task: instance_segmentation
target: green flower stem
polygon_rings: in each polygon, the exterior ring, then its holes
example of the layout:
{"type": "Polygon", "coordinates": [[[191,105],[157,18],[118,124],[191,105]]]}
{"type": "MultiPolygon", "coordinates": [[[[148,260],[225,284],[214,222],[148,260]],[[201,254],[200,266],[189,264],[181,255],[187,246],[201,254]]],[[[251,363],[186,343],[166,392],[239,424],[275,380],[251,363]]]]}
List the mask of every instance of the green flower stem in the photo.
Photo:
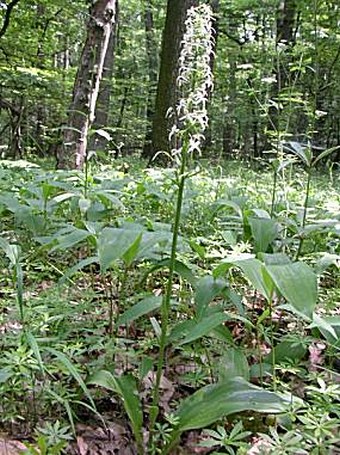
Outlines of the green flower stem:
{"type": "MultiPolygon", "coordinates": [[[[301,225],[303,231],[304,229],[306,224],[307,218],[308,205],[309,201],[310,187],[312,174],[312,170],[310,166],[307,170],[307,181],[306,190],[303,208],[303,213],[302,223],[301,225]]],[[[302,232],[300,236],[300,238],[297,252],[295,258],[296,262],[297,261],[301,254],[304,241],[304,233],[302,232]]]]}
{"type": "Polygon", "coordinates": [[[272,190],[271,205],[271,209],[270,214],[271,218],[273,218],[275,205],[276,198],[277,184],[277,169],[274,168],[273,185],[272,190]]]}
{"type": "Polygon", "coordinates": [[[180,222],[183,199],[185,183],[187,176],[185,173],[187,163],[188,141],[188,137],[185,137],[181,157],[181,161],[179,173],[178,187],[175,218],[173,229],[172,243],[168,278],[165,295],[162,302],[161,311],[161,332],[159,344],[159,354],[157,368],[156,378],[154,387],[152,405],[150,413],[150,437],[149,446],[152,446],[153,435],[155,424],[159,411],[160,385],[164,362],[167,340],[167,335],[169,320],[171,300],[174,274],[180,222]]]}

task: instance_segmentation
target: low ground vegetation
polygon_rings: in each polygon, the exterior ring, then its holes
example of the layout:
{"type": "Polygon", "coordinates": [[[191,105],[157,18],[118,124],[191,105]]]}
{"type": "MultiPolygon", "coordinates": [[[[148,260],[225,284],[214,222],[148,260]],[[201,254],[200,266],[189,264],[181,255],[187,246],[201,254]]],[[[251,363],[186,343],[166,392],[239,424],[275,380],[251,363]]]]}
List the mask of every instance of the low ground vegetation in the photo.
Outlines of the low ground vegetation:
{"type": "Polygon", "coordinates": [[[101,165],[91,164],[83,174],[73,171],[48,172],[27,162],[0,163],[1,256],[0,347],[0,447],[14,448],[27,454],[147,453],[312,454],[340,454],[339,313],[340,291],[340,208],[339,175],[336,168],[322,174],[314,170],[306,197],[307,174],[298,162],[276,168],[265,165],[256,171],[246,163],[192,164],[185,188],[171,295],[165,352],[156,411],[154,392],[161,339],[162,301],[168,285],[172,230],[176,200],[176,170],[144,167],[135,159],[101,165]]]}

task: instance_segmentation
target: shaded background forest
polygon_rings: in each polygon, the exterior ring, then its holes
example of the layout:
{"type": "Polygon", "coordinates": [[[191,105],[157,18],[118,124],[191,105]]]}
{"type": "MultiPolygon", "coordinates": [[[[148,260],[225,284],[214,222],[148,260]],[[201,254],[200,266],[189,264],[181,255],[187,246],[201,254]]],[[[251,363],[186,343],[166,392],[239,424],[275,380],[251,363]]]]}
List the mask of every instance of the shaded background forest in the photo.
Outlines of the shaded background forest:
{"type": "MultiPolygon", "coordinates": [[[[338,1],[308,0],[264,0],[260,2],[251,0],[210,0],[216,15],[216,50],[211,62],[215,77],[215,87],[209,107],[211,126],[206,139],[205,152],[207,156],[254,158],[267,157],[266,152],[279,150],[284,141],[306,142],[311,138],[315,152],[340,144],[340,61],[339,8],[338,1]]],[[[0,3],[0,149],[2,158],[55,157],[69,123],[68,114],[72,97],[72,92],[89,22],[89,2],[78,0],[13,0],[0,3]]],[[[165,148],[162,138],[157,137],[157,90],[170,95],[173,89],[169,80],[161,89],[158,84],[162,57],[164,61],[169,59],[164,50],[164,44],[171,48],[176,40],[180,43],[180,27],[175,28],[170,36],[165,26],[167,14],[170,25],[185,21],[185,9],[196,1],[166,0],[119,0],[105,63],[96,110],[95,119],[89,134],[88,150],[95,150],[101,158],[136,152],[149,159],[160,149],[165,148]],[[170,13],[175,14],[176,3],[182,11],[178,16],[169,17],[170,13]]],[[[336,150],[331,159],[339,161],[339,154],[336,150]]],[[[162,106],[161,117],[166,109],[171,106],[162,106]]],[[[167,138],[167,131],[162,134],[167,138]]]]}

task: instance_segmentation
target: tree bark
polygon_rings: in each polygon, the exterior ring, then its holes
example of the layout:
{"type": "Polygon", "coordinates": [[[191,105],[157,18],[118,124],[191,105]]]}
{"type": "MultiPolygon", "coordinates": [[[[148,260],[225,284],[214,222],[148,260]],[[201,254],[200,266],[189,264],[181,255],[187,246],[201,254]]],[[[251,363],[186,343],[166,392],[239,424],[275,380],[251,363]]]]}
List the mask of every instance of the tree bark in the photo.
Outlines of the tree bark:
{"type": "Polygon", "coordinates": [[[3,24],[0,30],[0,39],[4,36],[7,30],[10,23],[10,17],[14,7],[18,4],[20,0],[12,0],[7,6],[4,19],[3,24]]]}
{"type": "MultiPolygon", "coordinates": [[[[218,42],[219,28],[219,20],[220,0],[210,0],[209,3],[212,9],[214,15],[213,32],[212,37],[213,35],[213,51],[210,56],[210,63],[211,73],[214,74],[216,55],[218,42]]],[[[205,137],[202,148],[203,148],[203,152],[207,152],[213,144],[212,136],[212,132],[211,115],[209,115],[208,126],[205,132],[205,137]]],[[[212,96],[212,87],[210,87],[208,93],[209,105],[210,107],[212,96]]]]}
{"type": "Polygon", "coordinates": [[[175,108],[179,97],[176,81],[178,74],[178,63],[181,47],[181,43],[185,30],[185,21],[187,12],[190,7],[198,4],[198,0],[168,0],[165,24],[163,32],[160,69],[156,96],[155,113],[153,117],[152,130],[152,143],[147,155],[143,156],[151,160],[158,151],[170,151],[170,146],[168,137],[171,126],[167,114],[170,107],[175,108]]]}
{"type": "Polygon", "coordinates": [[[90,9],[90,18],[87,27],[87,35],[82,54],[75,81],[67,126],[64,131],[64,142],[63,147],[59,148],[57,156],[58,161],[57,166],[60,168],[71,168],[82,169],[86,159],[87,139],[89,129],[94,120],[96,104],[105,61],[116,13],[116,0],[98,0],[92,2],[90,9]]]}
{"type": "MultiPolygon", "coordinates": [[[[109,123],[110,111],[110,104],[112,89],[112,81],[115,57],[116,37],[118,22],[118,0],[116,2],[116,16],[114,20],[107,51],[105,58],[102,79],[95,112],[95,118],[93,126],[94,129],[98,129],[107,127],[109,123]]],[[[102,135],[93,135],[92,147],[96,150],[105,148],[107,141],[102,135]]]]}
{"type": "MultiPolygon", "coordinates": [[[[277,12],[276,43],[277,45],[284,44],[285,46],[284,52],[281,52],[280,57],[277,62],[277,67],[275,71],[276,83],[273,88],[274,90],[272,97],[275,101],[278,101],[278,97],[280,93],[289,83],[289,65],[291,58],[291,49],[295,42],[294,30],[296,15],[296,0],[282,0],[277,12]]],[[[270,109],[270,116],[273,124],[278,132],[281,128],[280,123],[280,107],[270,109]]]]}
{"type": "Polygon", "coordinates": [[[149,157],[152,153],[151,149],[152,145],[152,124],[154,113],[155,97],[155,93],[157,85],[158,69],[158,47],[155,39],[154,28],[154,23],[152,7],[152,0],[148,0],[146,6],[144,13],[145,34],[146,42],[146,51],[148,63],[148,74],[149,82],[147,106],[146,112],[147,126],[143,149],[142,156],[149,157]]]}

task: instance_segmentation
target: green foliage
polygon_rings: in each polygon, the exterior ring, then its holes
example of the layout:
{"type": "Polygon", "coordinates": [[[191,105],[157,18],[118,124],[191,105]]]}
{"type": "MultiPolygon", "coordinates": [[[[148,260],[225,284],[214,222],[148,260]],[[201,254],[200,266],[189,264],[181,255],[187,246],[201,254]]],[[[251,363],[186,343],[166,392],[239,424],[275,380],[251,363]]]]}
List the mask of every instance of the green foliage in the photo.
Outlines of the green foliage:
{"type": "Polygon", "coordinates": [[[126,375],[118,377],[114,376],[109,372],[104,370],[95,372],[94,375],[89,378],[88,383],[103,387],[118,394],[122,400],[126,412],[129,417],[139,450],[143,447],[142,429],[143,417],[141,404],[138,398],[138,391],[135,379],[130,375],[126,375]]]}
{"type": "MultiPolygon", "coordinates": [[[[188,182],[179,246],[174,267],[174,280],[171,288],[170,315],[166,339],[167,371],[173,372],[179,384],[188,384],[190,395],[179,390],[178,403],[170,402],[169,407],[174,418],[168,422],[161,406],[155,428],[160,434],[154,438],[153,449],[171,453],[183,432],[209,427],[216,446],[228,453],[245,450],[249,440],[247,435],[241,439],[221,423],[236,417],[253,436],[258,432],[270,447],[285,447],[286,453],[313,451],[313,445],[331,447],[337,444],[333,429],[338,425],[337,389],[325,371],[335,367],[339,349],[338,319],[334,312],[334,296],[338,285],[338,233],[332,228],[325,237],[319,219],[330,218],[337,222],[338,193],[319,175],[311,184],[311,195],[315,210],[313,222],[318,228],[308,234],[299,261],[293,262],[298,244],[294,231],[287,228],[298,216],[302,195],[296,183],[301,174],[292,174],[289,193],[291,212],[287,213],[285,204],[268,218],[270,174],[261,174],[261,184],[253,171],[234,167],[232,178],[214,170],[206,170],[188,182]],[[318,338],[327,346],[320,377],[308,372],[309,349],[318,338]],[[291,383],[307,383],[304,401],[295,399],[293,416],[278,392],[290,391],[291,383]],[[278,413],[276,427],[258,427],[259,416],[249,425],[243,412],[251,409],[259,413],[278,413]],[[266,227],[251,228],[252,219],[269,220],[276,232],[268,242],[266,227]],[[220,200],[235,202],[218,209],[210,196],[215,187],[218,174],[220,200]],[[251,384],[253,377],[262,381],[264,389],[251,384]],[[176,364],[184,365],[184,373],[174,373],[176,364]],[[229,243],[226,231],[233,232],[233,241],[229,243]],[[313,419],[313,414],[319,416],[321,427],[313,419]],[[232,227],[237,213],[237,229],[232,227]]],[[[43,416],[49,425],[70,426],[73,433],[78,431],[77,420],[90,413],[98,415],[102,398],[113,393],[121,402],[121,409],[129,420],[141,452],[143,444],[141,437],[151,415],[145,397],[151,395],[146,381],[154,378],[153,367],[157,361],[161,330],[159,323],[170,261],[169,226],[173,211],[173,170],[147,172],[137,167],[126,177],[117,171],[105,170],[91,177],[88,190],[92,204],[102,203],[93,222],[79,206],[83,191],[81,179],[70,173],[55,175],[39,170],[5,171],[1,185],[6,194],[0,205],[3,214],[0,259],[3,268],[0,324],[6,331],[0,342],[0,388],[2,425],[25,420],[32,433],[38,426],[35,415],[43,416]],[[39,235],[17,222],[16,212],[30,203],[33,216],[49,211],[39,235]],[[21,268],[25,329],[20,322],[16,285],[18,264],[21,268]],[[167,204],[146,206],[145,199],[156,201],[155,193],[163,194],[167,204]],[[110,189],[119,202],[96,196],[110,189]],[[107,327],[112,306],[112,331],[107,327]],[[45,292],[41,287],[46,281],[48,286],[45,292]]],[[[60,453],[67,443],[67,439],[53,442],[39,430],[36,443],[27,449],[60,453]]]]}
{"type": "Polygon", "coordinates": [[[208,426],[226,416],[232,414],[247,410],[270,413],[281,413],[285,411],[287,403],[275,394],[259,388],[251,384],[239,377],[236,377],[217,384],[205,386],[183,401],[176,414],[179,420],[178,427],[180,431],[201,428],[208,426]]]}
{"type": "Polygon", "coordinates": [[[214,447],[218,446],[224,448],[228,454],[235,455],[235,448],[240,447],[247,447],[247,444],[243,440],[250,436],[251,432],[243,431],[243,425],[241,421],[238,421],[229,433],[229,435],[224,427],[218,426],[216,430],[205,430],[204,434],[210,438],[201,443],[201,446],[206,447],[214,447]]]}

